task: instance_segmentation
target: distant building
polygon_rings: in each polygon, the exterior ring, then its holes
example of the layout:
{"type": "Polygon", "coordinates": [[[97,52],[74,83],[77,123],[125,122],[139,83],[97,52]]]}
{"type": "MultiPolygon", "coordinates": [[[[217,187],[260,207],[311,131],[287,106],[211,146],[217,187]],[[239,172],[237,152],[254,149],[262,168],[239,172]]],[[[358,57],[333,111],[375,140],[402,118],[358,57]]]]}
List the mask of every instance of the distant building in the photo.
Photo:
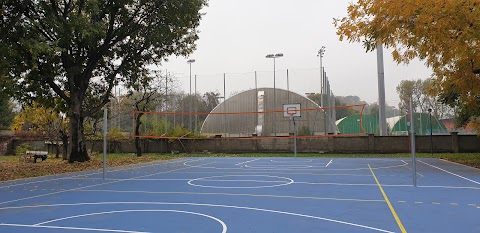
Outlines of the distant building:
{"type": "MultiPolygon", "coordinates": [[[[366,134],[379,134],[379,124],[378,115],[362,115],[362,123],[363,129],[360,125],[360,114],[355,114],[336,121],[337,126],[341,134],[362,134],[364,129],[366,134]]],[[[431,128],[432,134],[448,134],[448,130],[442,123],[432,116],[432,121],[430,125],[430,117],[428,113],[415,113],[414,131],[416,135],[430,135],[430,126],[431,128]]],[[[407,114],[402,116],[398,116],[386,118],[389,135],[408,135],[410,128],[407,114]]]]}
{"type": "Polygon", "coordinates": [[[238,94],[226,100],[213,109],[210,114],[206,117],[201,129],[201,133],[205,135],[215,136],[230,137],[272,136],[287,136],[293,134],[294,130],[292,119],[284,117],[283,108],[283,104],[301,104],[301,117],[296,118],[298,132],[304,135],[321,135],[325,134],[324,111],[319,109],[319,106],[311,100],[303,96],[293,92],[281,89],[265,88],[259,88],[246,91],[238,94]]]}
{"type": "Polygon", "coordinates": [[[337,127],[340,134],[375,134],[379,133],[379,123],[378,116],[375,116],[363,114],[361,118],[362,121],[360,125],[360,114],[354,114],[349,116],[348,116],[338,120],[336,122],[337,127]],[[363,130],[362,128],[363,125],[363,130]]]}

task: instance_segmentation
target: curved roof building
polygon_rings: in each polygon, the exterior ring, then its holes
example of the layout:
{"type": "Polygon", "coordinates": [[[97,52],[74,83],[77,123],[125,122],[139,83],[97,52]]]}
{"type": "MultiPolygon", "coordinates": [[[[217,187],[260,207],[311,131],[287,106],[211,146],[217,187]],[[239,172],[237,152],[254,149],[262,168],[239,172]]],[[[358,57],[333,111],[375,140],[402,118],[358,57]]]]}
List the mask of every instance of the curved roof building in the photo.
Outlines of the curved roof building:
{"type": "Polygon", "coordinates": [[[297,127],[298,132],[304,135],[323,135],[325,130],[324,115],[324,111],[319,109],[320,107],[311,100],[303,96],[293,92],[281,89],[265,88],[259,88],[242,92],[233,96],[221,103],[212,110],[203,123],[201,130],[202,134],[226,137],[276,136],[287,136],[293,134],[294,130],[292,119],[284,116],[283,104],[300,104],[301,113],[301,117],[296,117],[297,127]]]}
{"type": "MultiPolygon", "coordinates": [[[[414,126],[415,134],[420,135],[430,135],[430,129],[432,132],[432,134],[448,134],[448,129],[433,116],[430,119],[430,115],[427,113],[414,113],[414,120],[415,118],[414,126]]],[[[387,124],[389,128],[392,135],[407,135],[410,128],[408,121],[408,115],[402,115],[404,116],[399,116],[387,118],[387,124]]]]}
{"type": "MultiPolygon", "coordinates": [[[[430,135],[430,126],[433,134],[445,134],[449,132],[446,127],[433,117],[430,125],[429,113],[415,113],[415,123],[414,121],[415,133],[418,135],[430,135]]],[[[336,121],[337,126],[341,134],[362,134],[363,132],[360,125],[360,114],[354,114],[336,121]]],[[[408,135],[409,127],[407,114],[402,116],[391,117],[386,119],[389,132],[390,135],[408,135]]],[[[378,115],[370,115],[362,114],[362,124],[367,134],[379,134],[379,124],[378,115]]]]}

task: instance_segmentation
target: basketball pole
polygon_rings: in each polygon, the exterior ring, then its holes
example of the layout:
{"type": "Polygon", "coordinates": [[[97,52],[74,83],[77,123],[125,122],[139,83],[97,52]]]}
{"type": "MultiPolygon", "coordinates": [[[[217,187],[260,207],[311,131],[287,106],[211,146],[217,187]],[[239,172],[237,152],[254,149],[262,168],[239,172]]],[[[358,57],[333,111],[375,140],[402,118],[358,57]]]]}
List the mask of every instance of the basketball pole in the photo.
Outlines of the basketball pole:
{"type": "Polygon", "coordinates": [[[292,116],[292,119],[294,127],[294,156],[296,160],[297,157],[297,129],[296,125],[295,116],[292,116]]]}

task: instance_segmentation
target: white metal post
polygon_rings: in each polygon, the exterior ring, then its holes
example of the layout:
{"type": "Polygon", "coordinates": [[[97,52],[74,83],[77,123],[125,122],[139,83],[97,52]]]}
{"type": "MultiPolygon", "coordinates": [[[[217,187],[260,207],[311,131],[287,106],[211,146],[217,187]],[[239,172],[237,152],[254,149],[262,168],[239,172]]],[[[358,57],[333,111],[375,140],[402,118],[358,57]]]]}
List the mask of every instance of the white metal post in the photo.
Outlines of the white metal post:
{"type": "Polygon", "coordinates": [[[195,82],[194,89],[194,95],[195,97],[194,102],[195,100],[194,105],[195,105],[194,107],[195,115],[194,124],[194,128],[193,132],[197,132],[198,116],[198,112],[197,114],[198,109],[197,98],[196,93],[197,95],[197,75],[193,76],[195,77],[194,82],[195,82]]]}
{"type": "Polygon", "coordinates": [[[416,187],[417,187],[416,171],[416,164],[415,145],[415,140],[414,121],[413,102],[412,98],[411,96],[409,102],[410,122],[410,138],[412,158],[413,182],[413,186],[416,187]]]}
{"type": "Polygon", "coordinates": [[[107,113],[108,111],[106,106],[104,109],[104,120],[103,125],[104,123],[104,127],[103,132],[104,130],[103,137],[103,144],[104,142],[103,149],[103,180],[105,180],[106,166],[106,162],[107,144],[107,123],[108,125],[107,118],[107,113]]]}

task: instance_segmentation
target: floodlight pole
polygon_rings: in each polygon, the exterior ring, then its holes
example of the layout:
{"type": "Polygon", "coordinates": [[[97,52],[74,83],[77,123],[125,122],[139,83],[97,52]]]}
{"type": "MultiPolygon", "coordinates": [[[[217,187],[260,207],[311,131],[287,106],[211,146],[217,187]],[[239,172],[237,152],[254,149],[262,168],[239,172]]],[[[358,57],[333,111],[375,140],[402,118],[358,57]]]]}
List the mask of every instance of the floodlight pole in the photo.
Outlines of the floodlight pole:
{"type": "MultiPolygon", "coordinates": [[[[273,106],[272,110],[275,111],[276,104],[276,68],[275,59],[278,58],[283,57],[283,55],[282,53],[279,53],[275,54],[270,54],[266,55],[266,58],[273,58],[274,63],[273,76],[273,98],[273,106]]],[[[273,122],[272,120],[274,135],[275,137],[277,132],[276,129],[276,125],[275,112],[273,114],[273,122]]]]}
{"type": "Polygon", "coordinates": [[[385,91],[384,72],[383,51],[383,46],[380,40],[377,43],[377,64],[378,78],[379,108],[379,117],[380,135],[383,136],[387,136],[386,115],[385,107],[386,103],[385,98],[385,91]]]}
{"type": "MultiPolygon", "coordinates": [[[[323,56],[325,52],[325,46],[322,46],[318,52],[317,55],[318,58],[319,56],[320,64],[320,105],[323,109],[324,105],[323,95],[324,93],[324,74],[322,60],[323,56]]],[[[327,135],[326,124],[326,119],[324,119],[324,132],[325,130],[324,134],[327,135]]],[[[325,115],[324,113],[324,118],[326,117],[326,113],[325,115]]],[[[325,112],[325,108],[323,111],[325,112]]]]}
{"type": "Polygon", "coordinates": [[[413,180],[413,186],[416,187],[417,187],[416,168],[416,164],[415,145],[415,140],[414,121],[413,102],[412,97],[410,97],[409,103],[410,123],[410,138],[412,158],[412,162],[413,180]]]}
{"type": "Polygon", "coordinates": [[[194,126],[194,132],[197,132],[198,118],[198,112],[197,114],[198,109],[197,96],[196,97],[197,91],[197,75],[193,76],[195,77],[195,85],[194,92],[195,100],[194,105],[195,105],[194,109],[195,113],[194,126]]]}
{"type": "Polygon", "coordinates": [[[186,62],[189,64],[190,75],[189,76],[190,80],[189,85],[190,86],[189,91],[189,130],[192,131],[192,112],[192,77],[191,66],[195,61],[195,59],[190,59],[186,62]]]}

